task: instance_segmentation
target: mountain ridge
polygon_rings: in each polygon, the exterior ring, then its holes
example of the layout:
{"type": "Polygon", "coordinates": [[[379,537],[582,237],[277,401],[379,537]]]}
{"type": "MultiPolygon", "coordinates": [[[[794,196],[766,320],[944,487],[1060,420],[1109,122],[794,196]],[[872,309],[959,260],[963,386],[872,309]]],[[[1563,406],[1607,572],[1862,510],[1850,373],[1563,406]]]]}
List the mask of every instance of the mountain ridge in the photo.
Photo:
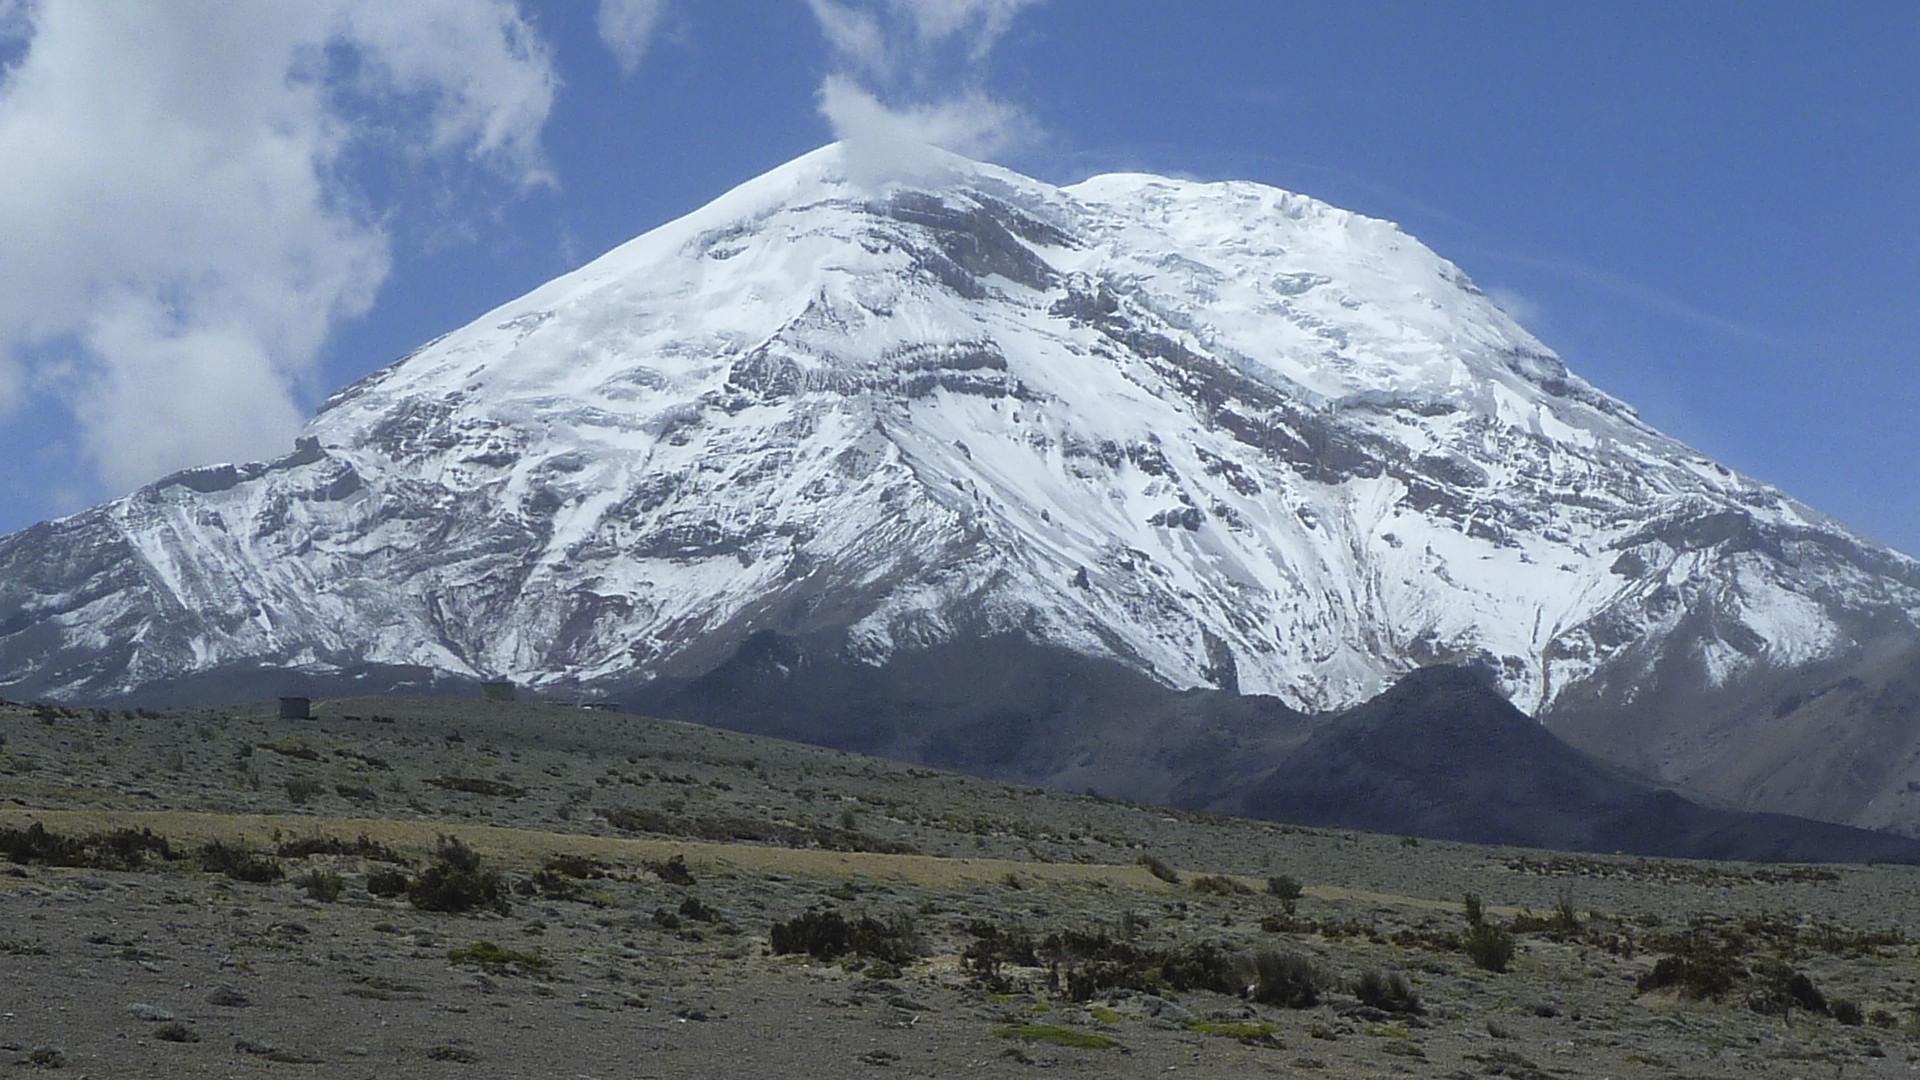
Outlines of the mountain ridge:
{"type": "MultiPolygon", "coordinates": [[[[1920,565],[1662,435],[1580,378],[1449,263],[1392,225],[1260,185],[1115,174],[1060,188],[948,155],[933,157],[925,183],[869,191],[846,179],[842,147],[828,146],[769,173],[434,341],[329,398],[291,453],[273,462],[190,469],[101,507],[0,540],[0,694],[75,698],[124,696],[222,671],[418,671],[453,681],[507,678],[557,694],[699,677],[769,630],[874,667],[953,641],[1012,634],[1119,663],[1162,685],[1270,695],[1299,711],[1352,706],[1420,666],[1453,661],[1486,670],[1512,701],[1607,757],[1700,780],[1720,761],[1766,758],[1742,736],[1674,742],[1689,703],[1799,694],[1797,673],[1819,667],[1840,679],[1872,652],[1920,639],[1920,565]],[[1625,724],[1643,686],[1680,704],[1625,724]]],[[[1904,807],[1904,771],[1872,780],[1904,807]]],[[[1796,735],[1765,733],[1790,756],[1796,735]]]]}

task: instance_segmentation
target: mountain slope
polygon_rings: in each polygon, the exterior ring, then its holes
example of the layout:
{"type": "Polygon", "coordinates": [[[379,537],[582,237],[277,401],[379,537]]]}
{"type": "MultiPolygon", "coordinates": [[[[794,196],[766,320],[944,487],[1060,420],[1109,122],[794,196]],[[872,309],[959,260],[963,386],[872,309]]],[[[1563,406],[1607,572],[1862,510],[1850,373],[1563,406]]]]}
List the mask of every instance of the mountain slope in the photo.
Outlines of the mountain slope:
{"type": "MultiPolygon", "coordinates": [[[[1343,708],[1420,665],[1449,660],[1487,670],[1516,705],[1621,756],[1699,734],[1684,705],[1771,692],[1813,666],[1849,665],[1885,643],[1920,642],[1920,567],[1670,440],[1576,376],[1451,265],[1390,224],[1259,185],[1113,175],[1061,189],[993,167],[943,156],[919,185],[872,191],[850,183],[836,145],[787,164],[428,345],[329,399],[291,454],[273,463],[193,469],[101,507],[0,540],[0,693],[22,696],[218,695],[289,670],[314,684],[505,678],[560,693],[696,679],[765,631],[805,641],[820,657],[881,667],[931,647],[1009,634],[1127,668],[1159,684],[1271,695],[1296,710],[1343,708]],[[1642,709],[1637,694],[1657,681],[1672,708],[1642,709]],[[1625,744],[1612,733],[1642,727],[1665,734],[1625,744]]],[[[1684,756],[1655,750],[1650,770],[1680,766],[1684,756]]]]}
{"type": "Polygon", "coordinates": [[[1413,673],[1378,697],[1330,720],[1262,779],[1247,786],[1224,808],[1251,816],[1316,825],[1405,833],[1441,839],[1657,856],[1781,861],[1920,862],[1920,841],[1777,814],[1742,813],[1706,807],[1613,769],[1570,747],[1517,710],[1478,677],[1460,669],[1440,667],[1413,673]]]}

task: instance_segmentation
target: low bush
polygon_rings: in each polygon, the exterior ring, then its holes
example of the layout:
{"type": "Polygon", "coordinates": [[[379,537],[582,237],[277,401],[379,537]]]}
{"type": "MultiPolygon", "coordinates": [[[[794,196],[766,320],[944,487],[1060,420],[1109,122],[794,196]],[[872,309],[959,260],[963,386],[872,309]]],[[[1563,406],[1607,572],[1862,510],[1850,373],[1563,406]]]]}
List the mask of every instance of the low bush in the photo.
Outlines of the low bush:
{"type": "Polygon", "coordinates": [[[1369,969],[1361,974],[1355,984],[1355,996],[1364,1004],[1387,1012],[1417,1014],[1424,1010],[1419,997],[1404,973],[1397,970],[1369,969]]]}
{"type": "Polygon", "coordinates": [[[15,864],[130,871],[141,868],[150,855],[171,861],[178,857],[165,839],[147,830],[121,829],[74,838],[50,832],[38,821],[24,829],[0,827],[0,854],[15,864]]]}
{"type": "Polygon", "coordinates": [[[1298,954],[1263,950],[1254,954],[1251,996],[1256,1002],[1296,1009],[1310,1008],[1318,1004],[1326,982],[1324,974],[1312,960],[1298,954]]]}
{"type": "Polygon", "coordinates": [[[368,873],[366,887],[368,892],[376,897],[393,898],[407,893],[411,883],[406,873],[400,870],[391,868],[381,868],[368,873]]]}
{"type": "Polygon", "coordinates": [[[805,954],[824,961],[851,954],[901,965],[912,963],[920,954],[920,941],[911,919],[903,914],[885,922],[864,914],[850,921],[832,907],[809,910],[785,922],[774,922],[770,936],[775,955],[805,954]]]}
{"type": "Polygon", "coordinates": [[[325,792],[325,786],[322,782],[306,777],[289,777],[283,785],[289,801],[295,805],[302,805],[325,792]]]}
{"type": "Polygon", "coordinates": [[[275,852],[279,857],[289,859],[307,858],[316,855],[359,857],[374,861],[406,866],[410,861],[388,846],[372,841],[363,833],[351,842],[335,836],[316,835],[281,841],[276,845],[275,852]]]}
{"type": "Polygon", "coordinates": [[[231,879],[250,883],[263,884],[280,880],[285,877],[284,868],[278,860],[239,844],[230,845],[216,839],[203,845],[196,851],[196,859],[201,868],[208,872],[221,874],[231,879]]]}
{"type": "Polygon", "coordinates": [[[1270,895],[1282,900],[1297,900],[1303,896],[1303,886],[1298,880],[1288,875],[1283,874],[1271,876],[1267,879],[1267,890],[1270,895]]]}
{"type": "Polygon", "coordinates": [[[425,782],[443,789],[488,797],[517,799],[527,794],[526,789],[501,781],[482,778],[445,775],[438,777],[430,778],[425,782]]]}
{"type": "Polygon", "coordinates": [[[478,967],[493,973],[511,973],[515,971],[530,973],[544,972],[551,967],[550,961],[538,954],[504,948],[490,941],[482,940],[449,951],[447,960],[454,965],[478,967]]]}
{"type": "Polygon", "coordinates": [[[1190,884],[1195,891],[1204,894],[1221,896],[1250,895],[1254,890],[1226,875],[1203,875],[1193,878],[1190,884]]]}
{"type": "Polygon", "coordinates": [[[1729,956],[1715,951],[1703,950],[1692,953],[1663,956],[1657,961],[1653,969],[1641,976],[1635,983],[1639,993],[1673,988],[1682,997],[1696,1000],[1721,998],[1747,975],[1746,970],[1729,956]]]}
{"type": "Polygon", "coordinates": [[[344,887],[341,877],[336,873],[315,867],[294,879],[294,884],[302,890],[309,899],[329,904],[339,899],[344,887]]]}
{"type": "Polygon", "coordinates": [[[683,856],[677,854],[664,861],[647,861],[643,865],[664,883],[679,886],[692,886],[696,881],[688,867],[683,856]]]}
{"type": "Polygon", "coordinates": [[[1162,860],[1150,854],[1142,854],[1138,860],[1138,865],[1142,866],[1157,879],[1170,884],[1179,884],[1181,879],[1178,873],[1169,865],[1162,860]]]}
{"type": "Polygon", "coordinates": [[[1475,965],[1485,970],[1501,974],[1507,971],[1515,951],[1514,936],[1506,929],[1484,921],[1474,921],[1461,939],[1461,946],[1475,965]]]}
{"type": "Polygon", "coordinates": [[[424,911],[456,913],[485,908],[504,913],[509,909],[505,882],[499,872],[483,867],[481,857],[456,837],[442,836],[438,842],[436,858],[409,886],[407,896],[414,907],[424,911]]]}

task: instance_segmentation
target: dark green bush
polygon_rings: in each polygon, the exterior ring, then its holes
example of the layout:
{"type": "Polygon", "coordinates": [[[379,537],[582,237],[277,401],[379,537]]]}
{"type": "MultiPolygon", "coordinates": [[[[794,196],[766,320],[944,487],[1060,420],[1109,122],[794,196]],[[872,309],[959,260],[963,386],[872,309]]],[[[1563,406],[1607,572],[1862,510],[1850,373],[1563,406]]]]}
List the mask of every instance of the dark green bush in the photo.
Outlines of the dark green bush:
{"type": "Polygon", "coordinates": [[[1659,959],[1652,970],[1641,976],[1636,983],[1637,991],[1644,992],[1672,988],[1683,997],[1693,999],[1719,999],[1732,990],[1736,982],[1746,977],[1746,971],[1729,956],[1718,952],[1704,950],[1693,953],[1670,955],[1659,959]]]}
{"type": "Polygon", "coordinates": [[[1855,1001],[1848,999],[1834,999],[1831,1004],[1831,1015],[1839,1023],[1846,1026],[1861,1026],[1865,1020],[1861,1006],[1855,1001]]]}
{"type": "Polygon", "coordinates": [[[24,829],[0,827],[0,853],[13,863],[110,870],[137,870],[150,855],[170,860],[178,857],[165,839],[147,830],[122,829],[75,838],[50,832],[38,821],[24,829]]]}
{"type": "Polygon", "coordinates": [[[1296,1009],[1311,1008],[1317,1004],[1326,981],[1324,975],[1313,961],[1301,955],[1262,949],[1253,956],[1252,997],[1256,1002],[1296,1009]]]}
{"type": "Polygon", "coordinates": [[[509,908],[504,880],[498,872],[483,867],[480,856],[456,837],[442,836],[438,842],[436,859],[408,887],[408,899],[413,906],[424,911],[457,913],[486,908],[505,913],[509,908]]]}
{"type": "Polygon", "coordinates": [[[1298,880],[1288,875],[1283,874],[1271,876],[1267,879],[1267,887],[1269,894],[1282,900],[1298,900],[1303,894],[1303,886],[1298,880]]]}
{"type": "Polygon", "coordinates": [[[1462,947],[1472,961],[1480,968],[1498,973],[1507,971],[1515,951],[1514,937],[1509,931],[1494,924],[1483,921],[1475,921],[1461,938],[1462,947]]]}
{"type": "Polygon", "coordinates": [[[202,869],[208,872],[221,874],[231,879],[250,883],[263,884],[281,880],[285,875],[284,868],[276,859],[240,845],[230,845],[217,840],[204,844],[195,855],[202,869]]]}
{"type": "Polygon", "coordinates": [[[276,845],[276,854],[282,858],[294,859],[321,855],[358,857],[378,862],[407,865],[410,861],[388,846],[372,841],[362,833],[352,842],[336,837],[317,834],[283,841],[276,845]]]}
{"type": "Polygon", "coordinates": [[[391,868],[381,868],[370,872],[367,877],[366,888],[371,895],[388,898],[400,896],[408,891],[411,883],[406,873],[400,870],[391,868]]]}
{"type": "Polygon", "coordinates": [[[864,914],[850,921],[832,907],[809,910],[783,923],[777,921],[771,928],[772,951],[777,955],[804,953],[817,959],[832,959],[848,953],[901,965],[908,964],[919,956],[920,944],[911,919],[902,915],[885,922],[864,914]]]}

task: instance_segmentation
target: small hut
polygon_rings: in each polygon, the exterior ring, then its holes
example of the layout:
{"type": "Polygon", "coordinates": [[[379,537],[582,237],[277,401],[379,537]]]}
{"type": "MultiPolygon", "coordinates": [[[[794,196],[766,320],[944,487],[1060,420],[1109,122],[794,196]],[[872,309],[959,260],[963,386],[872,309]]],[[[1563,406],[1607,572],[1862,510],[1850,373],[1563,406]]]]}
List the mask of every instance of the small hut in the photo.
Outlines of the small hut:
{"type": "Polygon", "coordinates": [[[300,696],[284,696],[279,698],[279,706],[278,715],[280,720],[308,720],[312,718],[311,711],[311,701],[308,697],[300,696]]]}

